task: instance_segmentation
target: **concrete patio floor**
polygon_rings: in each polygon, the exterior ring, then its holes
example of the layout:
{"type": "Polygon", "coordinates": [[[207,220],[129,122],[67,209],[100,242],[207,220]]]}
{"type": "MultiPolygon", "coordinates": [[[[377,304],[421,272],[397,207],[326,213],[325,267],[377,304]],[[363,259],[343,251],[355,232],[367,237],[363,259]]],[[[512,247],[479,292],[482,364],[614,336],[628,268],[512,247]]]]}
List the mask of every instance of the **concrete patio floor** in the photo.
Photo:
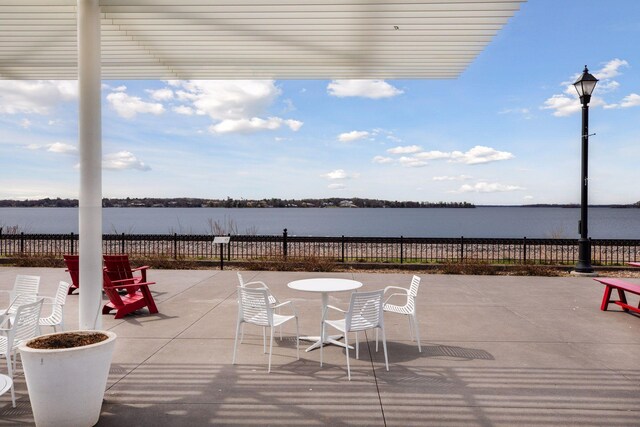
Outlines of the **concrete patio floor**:
{"type": "MultiPolygon", "coordinates": [[[[418,298],[422,353],[410,339],[407,318],[389,313],[385,318],[391,371],[385,371],[382,349],[376,354],[371,332],[360,343],[360,360],[351,357],[352,381],[348,381],[343,347],[327,346],[324,351],[325,366],[319,367],[319,351],[304,352],[309,343],[301,342],[300,360],[296,359],[293,322],[284,326],[284,340],[274,342],[272,372],[267,374],[267,356],[262,351],[262,330],[247,324],[244,342],[238,347],[237,365],[231,365],[237,309],[235,271],[203,270],[151,270],[149,275],[160,314],[151,315],[145,310],[117,321],[110,315],[102,316],[104,329],[114,330],[118,337],[99,426],[196,426],[200,425],[383,426],[522,426],[526,425],[637,426],[640,422],[640,317],[624,313],[616,307],[606,313],[599,310],[603,286],[588,278],[564,277],[452,276],[424,274],[418,298]]],[[[408,287],[411,274],[262,272],[242,272],[246,280],[264,280],[281,300],[292,299],[299,313],[301,335],[317,335],[320,328],[320,295],[291,290],[285,285],[292,280],[314,277],[342,277],[362,281],[364,290],[375,290],[391,284],[408,287]]],[[[15,378],[18,407],[12,409],[9,393],[0,397],[0,425],[33,425],[33,419],[21,366],[15,378]]],[[[59,280],[70,280],[63,269],[1,267],[0,289],[11,289],[16,273],[41,275],[41,294],[52,295],[59,280]]],[[[69,296],[64,316],[68,330],[78,328],[78,295],[69,296]]],[[[331,293],[330,304],[347,307],[349,293],[331,293]]],[[[7,372],[3,359],[0,372],[7,372]]]]}

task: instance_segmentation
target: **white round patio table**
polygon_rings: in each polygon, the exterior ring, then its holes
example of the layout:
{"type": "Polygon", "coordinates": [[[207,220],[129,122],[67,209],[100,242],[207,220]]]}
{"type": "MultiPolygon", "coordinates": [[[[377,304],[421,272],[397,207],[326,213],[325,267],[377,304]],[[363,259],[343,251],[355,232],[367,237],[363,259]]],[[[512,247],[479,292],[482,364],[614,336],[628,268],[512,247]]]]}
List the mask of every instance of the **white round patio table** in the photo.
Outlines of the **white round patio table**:
{"type": "MultiPolygon", "coordinates": [[[[312,292],[321,293],[322,299],[322,313],[324,313],[328,304],[328,293],[335,292],[352,291],[362,287],[362,283],[354,280],[335,278],[314,278],[312,279],[303,279],[290,282],[287,286],[292,289],[307,292],[312,292]]],[[[307,352],[323,345],[330,344],[346,347],[344,343],[337,341],[343,335],[327,335],[325,331],[325,336],[301,336],[300,339],[315,342],[311,346],[306,349],[307,352]]]]}

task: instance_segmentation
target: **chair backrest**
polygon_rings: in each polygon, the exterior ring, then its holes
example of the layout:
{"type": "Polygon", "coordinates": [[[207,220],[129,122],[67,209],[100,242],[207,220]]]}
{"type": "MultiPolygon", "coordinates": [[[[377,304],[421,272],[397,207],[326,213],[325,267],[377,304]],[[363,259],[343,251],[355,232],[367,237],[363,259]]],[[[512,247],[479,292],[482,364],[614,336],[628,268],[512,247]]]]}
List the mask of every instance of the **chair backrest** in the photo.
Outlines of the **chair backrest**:
{"type": "Polygon", "coordinates": [[[383,306],[382,301],[384,290],[367,292],[352,292],[350,303],[346,316],[346,331],[359,331],[383,326],[383,306]]]}
{"type": "Polygon", "coordinates": [[[71,278],[73,286],[77,288],[79,287],[79,255],[63,255],[64,261],[71,278]]]}
{"type": "Polygon", "coordinates": [[[8,334],[8,350],[12,350],[16,348],[24,342],[36,336],[43,300],[39,299],[38,301],[19,306],[16,312],[15,318],[11,328],[8,334]]]}
{"type": "Polygon", "coordinates": [[[20,293],[30,294],[34,295],[38,293],[40,281],[40,276],[22,275],[17,275],[14,283],[14,287],[13,292],[14,292],[14,296],[20,293]]]}
{"type": "Polygon", "coordinates": [[[66,298],[68,293],[68,290],[71,285],[68,282],[60,281],[54,298],[54,302],[52,312],[50,316],[51,319],[57,322],[61,322],[63,315],[63,308],[66,302],[66,298]]]}
{"type": "Polygon", "coordinates": [[[116,280],[133,279],[133,273],[130,264],[129,260],[128,255],[103,255],[104,263],[107,271],[111,280],[116,280]]]}
{"type": "Polygon", "coordinates": [[[14,288],[10,294],[11,300],[9,307],[5,311],[6,314],[14,315],[19,307],[23,305],[35,302],[38,298],[37,292],[38,294],[40,280],[40,276],[21,275],[17,275],[14,284],[14,288]]]}
{"type": "Polygon", "coordinates": [[[414,309],[415,305],[415,298],[416,298],[421,279],[419,276],[415,275],[412,277],[411,284],[409,290],[409,296],[410,296],[407,300],[407,306],[412,310],[414,309]]]}
{"type": "Polygon", "coordinates": [[[266,289],[254,289],[243,287],[238,287],[238,296],[239,314],[241,321],[262,326],[271,326],[273,323],[273,312],[268,297],[270,292],[266,289]]]}

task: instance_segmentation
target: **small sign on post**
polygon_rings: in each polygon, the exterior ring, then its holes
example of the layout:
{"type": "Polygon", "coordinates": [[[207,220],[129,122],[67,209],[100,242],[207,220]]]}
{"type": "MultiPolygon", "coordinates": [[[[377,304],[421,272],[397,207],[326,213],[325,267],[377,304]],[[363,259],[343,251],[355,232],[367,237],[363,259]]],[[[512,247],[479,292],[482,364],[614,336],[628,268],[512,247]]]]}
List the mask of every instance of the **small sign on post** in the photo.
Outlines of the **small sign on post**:
{"type": "Polygon", "coordinates": [[[223,270],[224,247],[224,245],[229,244],[230,240],[230,236],[216,236],[215,238],[214,236],[213,244],[219,244],[220,246],[220,270],[223,270]]]}

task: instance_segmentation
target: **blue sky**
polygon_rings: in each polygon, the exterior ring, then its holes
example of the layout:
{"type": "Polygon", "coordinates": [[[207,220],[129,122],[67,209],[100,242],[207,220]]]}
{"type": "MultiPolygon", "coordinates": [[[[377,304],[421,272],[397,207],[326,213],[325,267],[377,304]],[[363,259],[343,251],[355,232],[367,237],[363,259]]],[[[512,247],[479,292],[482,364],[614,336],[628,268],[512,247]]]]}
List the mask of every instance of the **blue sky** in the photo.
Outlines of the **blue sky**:
{"type": "MultiPolygon", "coordinates": [[[[466,201],[479,204],[578,203],[580,194],[580,107],[571,84],[586,65],[600,80],[591,103],[590,138],[590,203],[633,203],[640,200],[637,183],[640,179],[640,69],[640,2],[633,0],[598,1],[592,0],[529,0],[457,80],[324,81],[310,80],[243,81],[103,81],[103,196],[108,197],[296,198],[353,197],[427,201],[466,201]]],[[[45,81],[0,81],[0,198],[29,199],[45,197],[77,198],[79,179],[77,145],[77,92],[75,82],[45,81]]]]}

